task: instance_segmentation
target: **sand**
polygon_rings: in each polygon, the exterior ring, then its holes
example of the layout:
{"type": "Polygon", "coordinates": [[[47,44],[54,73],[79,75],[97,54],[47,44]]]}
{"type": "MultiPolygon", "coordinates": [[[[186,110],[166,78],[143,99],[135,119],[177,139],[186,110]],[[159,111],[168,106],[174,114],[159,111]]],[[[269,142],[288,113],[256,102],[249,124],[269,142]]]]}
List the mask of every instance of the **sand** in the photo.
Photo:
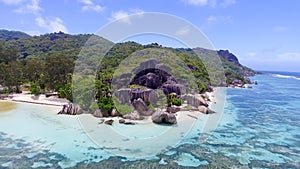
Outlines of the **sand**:
{"type": "Polygon", "coordinates": [[[55,96],[47,97],[43,94],[37,96],[30,94],[23,93],[19,94],[13,94],[9,95],[9,96],[6,100],[10,101],[19,102],[29,103],[45,105],[60,106],[64,105],[69,103],[69,101],[65,99],[59,98],[55,96]]]}

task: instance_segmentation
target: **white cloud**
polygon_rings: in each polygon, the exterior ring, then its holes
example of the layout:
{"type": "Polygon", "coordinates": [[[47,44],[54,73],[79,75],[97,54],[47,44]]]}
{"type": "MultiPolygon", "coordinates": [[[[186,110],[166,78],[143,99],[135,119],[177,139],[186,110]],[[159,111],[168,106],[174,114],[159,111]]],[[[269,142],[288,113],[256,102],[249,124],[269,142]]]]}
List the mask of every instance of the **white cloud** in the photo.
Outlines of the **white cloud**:
{"type": "Polygon", "coordinates": [[[182,35],[186,35],[190,33],[190,29],[187,25],[186,27],[184,27],[175,32],[175,35],[182,36],[182,35]]]}
{"type": "Polygon", "coordinates": [[[222,22],[227,23],[232,21],[232,20],[231,16],[218,16],[210,15],[207,19],[208,22],[222,22]]]}
{"type": "Polygon", "coordinates": [[[200,7],[206,6],[217,7],[215,6],[227,7],[236,3],[236,0],[182,0],[185,4],[189,5],[198,6],[202,6],[200,7]]]}
{"type": "Polygon", "coordinates": [[[236,0],[225,0],[219,4],[221,5],[219,6],[223,7],[227,7],[232,5],[236,3],[236,0]]]}
{"type": "Polygon", "coordinates": [[[282,32],[288,30],[288,27],[282,26],[275,26],[274,28],[273,26],[273,31],[278,32],[282,32]]]}
{"type": "Polygon", "coordinates": [[[81,2],[85,4],[86,5],[93,5],[93,2],[90,0],[79,0],[79,2],[81,2]]]}
{"type": "Polygon", "coordinates": [[[77,1],[83,4],[83,5],[81,9],[83,11],[87,11],[89,10],[99,12],[103,11],[103,10],[106,8],[100,5],[94,4],[95,3],[91,0],[79,0],[77,1]]]}
{"type": "Polygon", "coordinates": [[[208,4],[208,0],[183,0],[186,4],[198,6],[206,6],[208,4]]]}
{"type": "Polygon", "coordinates": [[[2,2],[8,5],[17,5],[23,2],[25,0],[0,0],[0,2],[2,2]]]}
{"type": "Polygon", "coordinates": [[[212,22],[213,21],[217,21],[217,17],[216,16],[212,16],[212,15],[208,17],[207,20],[208,21],[212,22]]]}
{"type": "Polygon", "coordinates": [[[38,14],[42,9],[39,4],[40,2],[40,0],[31,0],[30,2],[26,4],[22,4],[18,9],[14,10],[14,12],[19,13],[29,13],[38,14]]]}
{"type": "Polygon", "coordinates": [[[251,57],[254,57],[258,54],[255,52],[250,52],[246,54],[251,57]]]}
{"type": "Polygon", "coordinates": [[[52,18],[47,18],[45,19],[41,17],[37,17],[35,20],[38,26],[42,28],[43,28],[49,32],[57,32],[61,31],[62,32],[67,33],[68,31],[65,25],[64,24],[63,20],[58,17],[52,18]]]}
{"type": "Polygon", "coordinates": [[[125,11],[121,10],[116,12],[112,12],[111,18],[108,19],[111,21],[115,21],[115,20],[129,24],[131,24],[130,15],[134,15],[135,14],[141,17],[142,17],[142,16],[144,12],[143,10],[139,9],[130,9],[129,11],[125,11]]]}
{"type": "Polygon", "coordinates": [[[92,10],[98,12],[100,12],[104,10],[106,8],[99,5],[85,5],[87,6],[83,6],[82,9],[84,11],[92,10]]]}
{"type": "Polygon", "coordinates": [[[278,59],[282,61],[295,61],[299,62],[299,66],[300,64],[300,53],[294,52],[291,52],[287,53],[283,53],[278,55],[277,58],[278,59]]]}
{"type": "Polygon", "coordinates": [[[37,36],[43,34],[39,31],[37,30],[34,30],[30,31],[23,31],[26,33],[32,36],[37,36]]]}

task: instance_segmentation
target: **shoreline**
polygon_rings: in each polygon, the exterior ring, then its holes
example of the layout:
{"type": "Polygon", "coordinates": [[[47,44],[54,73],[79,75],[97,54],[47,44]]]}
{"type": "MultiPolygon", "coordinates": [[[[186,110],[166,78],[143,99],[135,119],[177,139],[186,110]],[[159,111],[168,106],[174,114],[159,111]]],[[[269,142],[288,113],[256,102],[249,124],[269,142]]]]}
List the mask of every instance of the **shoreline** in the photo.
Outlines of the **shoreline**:
{"type": "Polygon", "coordinates": [[[66,104],[71,103],[69,101],[65,99],[59,98],[55,96],[46,97],[45,93],[37,96],[30,94],[22,93],[20,94],[11,94],[6,98],[0,100],[7,101],[9,101],[22,103],[26,103],[42,105],[51,106],[62,106],[66,104]]]}
{"type": "MultiPolygon", "coordinates": [[[[54,96],[46,97],[45,94],[41,94],[37,96],[36,96],[32,94],[22,93],[18,94],[11,94],[6,97],[7,98],[0,99],[0,101],[9,101],[19,103],[24,103],[41,105],[50,106],[62,107],[62,106],[71,103],[67,99],[59,98],[56,96],[54,96]]],[[[213,110],[215,108],[212,108],[219,104],[218,96],[217,98],[218,93],[220,93],[220,88],[218,87],[214,87],[212,92],[205,92],[204,94],[208,96],[208,100],[210,100],[205,102],[207,102],[209,106],[207,107],[213,110]]],[[[197,108],[189,110],[181,110],[177,113],[176,114],[187,111],[190,112],[198,112],[198,113],[202,114],[202,113],[197,111],[197,108]]],[[[195,118],[193,117],[194,115],[194,113],[193,114],[193,115],[189,117],[190,118],[195,118]]],[[[111,118],[113,117],[108,117],[105,119],[111,118]]]]}

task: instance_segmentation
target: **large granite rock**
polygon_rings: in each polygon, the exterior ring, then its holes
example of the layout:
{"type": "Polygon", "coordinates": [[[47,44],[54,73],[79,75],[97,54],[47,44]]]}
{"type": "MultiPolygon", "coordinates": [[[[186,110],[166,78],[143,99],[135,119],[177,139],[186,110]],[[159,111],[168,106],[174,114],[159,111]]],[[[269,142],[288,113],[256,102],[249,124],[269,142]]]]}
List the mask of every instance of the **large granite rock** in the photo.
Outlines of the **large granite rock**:
{"type": "Polygon", "coordinates": [[[103,116],[103,115],[100,109],[96,109],[92,115],[95,117],[102,118],[103,116]]]}
{"type": "Polygon", "coordinates": [[[123,115],[124,120],[125,119],[136,120],[143,120],[144,118],[144,117],[140,115],[137,111],[134,111],[128,114],[123,115]]]}
{"type": "Polygon", "coordinates": [[[198,95],[186,94],[187,95],[182,95],[181,99],[182,97],[182,99],[187,101],[187,105],[188,104],[192,106],[197,108],[197,107],[202,105],[207,107],[208,105],[208,103],[200,96],[202,95],[198,95]]]}
{"type": "Polygon", "coordinates": [[[62,114],[75,115],[82,114],[84,112],[80,107],[79,105],[72,103],[64,105],[63,106],[62,110],[58,112],[58,114],[62,114]]]}
{"type": "Polygon", "coordinates": [[[121,89],[120,89],[113,93],[113,94],[120,102],[122,104],[130,105],[131,103],[131,93],[132,89],[128,88],[123,88],[121,89]]]}
{"type": "Polygon", "coordinates": [[[110,114],[112,117],[121,117],[122,115],[115,109],[113,109],[110,114]]]}
{"type": "Polygon", "coordinates": [[[147,116],[149,116],[153,114],[153,113],[147,106],[144,101],[140,98],[137,98],[139,99],[133,101],[132,104],[135,110],[142,115],[147,116]]]}
{"type": "Polygon", "coordinates": [[[154,123],[161,124],[176,124],[177,122],[176,117],[175,115],[170,113],[164,112],[161,110],[157,110],[152,116],[151,118],[154,123]]]}
{"type": "Polygon", "coordinates": [[[215,113],[215,112],[207,107],[203,106],[199,106],[198,109],[201,113],[208,114],[215,113]]]}
{"type": "Polygon", "coordinates": [[[154,90],[150,89],[132,89],[130,92],[130,100],[132,101],[136,100],[140,98],[145,102],[150,102],[155,100],[152,99],[155,99],[150,97],[150,96],[154,96],[153,93],[155,93],[154,90]]]}
{"type": "Polygon", "coordinates": [[[172,107],[167,107],[166,110],[168,113],[175,113],[181,110],[180,107],[170,106],[172,107]]]}
{"type": "Polygon", "coordinates": [[[165,83],[167,84],[163,84],[162,89],[165,95],[167,95],[171,93],[176,93],[177,95],[181,95],[181,88],[183,88],[183,85],[182,85],[175,83],[165,83]]]}
{"type": "Polygon", "coordinates": [[[132,101],[136,100],[140,98],[145,102],[155,103],[157,102],[159,98],[157,93],[152,89],[136,89],[124,88],[126,89],[121,89],[115,92],[114,95],[119,100],[121,104],[131,105],[132,101]]]}

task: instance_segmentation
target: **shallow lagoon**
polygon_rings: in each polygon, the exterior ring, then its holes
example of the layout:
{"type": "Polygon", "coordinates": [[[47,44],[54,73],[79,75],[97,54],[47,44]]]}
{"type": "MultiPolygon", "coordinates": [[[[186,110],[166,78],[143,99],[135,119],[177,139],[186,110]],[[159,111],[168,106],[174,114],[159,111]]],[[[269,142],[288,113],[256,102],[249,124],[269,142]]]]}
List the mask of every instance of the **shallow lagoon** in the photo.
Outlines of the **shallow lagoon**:
{"type": "MultiPolygon", "coordinates": [[[[227,89],[227,98],[224,113],[217,129],[212,133],[202,134],[205,117],[199,117],[200,121],[195,121],[191,127],[187,126],[188,132],[184,133],[182,138],[178,140],[165,137],[159,141],[163,143],[173,141],[170,145],[166,144],[161,147],[159,151],[148,151],[157,149],[161,144],[146,143],[148,146],[141,150],[132,147],[138,147],[143,140],[148,140],[152,137],[156,139],[156,135],[145,128],[145,132],[139,132],[132,130],[123,130],[126,126],[116,124],[113,129],[114,133],[122,132],[130,138],[121,140],[119,147],[109,147],[110,141],[106,139],[106,147],[101,146],[95,136],[102,137],[96,132],[96,136],[86,135],[86,132],[95,133],[86,126],[83,120],[73,116],[55,116],[60,107],[55,107],[26,104],[17,104],[17,109],[2,113],[0,120],[0,166],[11,168],[18,166],[28,167],[63,168],[71,167],[78,168],[86,167],[111,168],[116,167],[129,168],[133,165],[137,168],[157,167],[162,168],[200,168],[213,167],[230,168],[234,167],[255,168],[300,168],[300,123],[299,105],[300,97],[300,91],[297,90],[300,84],[300,80],[261,75],[254,77],[260,83],[252,89],[227,89]],[[140,144],[132,144],[136,138],[140,138],[140,144]],[[132,143],[126,145],[125,142],[131,139],[132,143]],[[207,135],[207,139],[198,139],[207,135]],[[141,153],[146,156],[134,156],[141,153]],[[147,156],[144,152],[151,152],[147,156]]],[[[159,130],[161,135],[170,132],[169,126],[152,126],[159,130]]],[[[104,131],[103,136],[113,134],[104,131]]],[[[134,127],[143,125],[139,124],[134,127]]]]}

